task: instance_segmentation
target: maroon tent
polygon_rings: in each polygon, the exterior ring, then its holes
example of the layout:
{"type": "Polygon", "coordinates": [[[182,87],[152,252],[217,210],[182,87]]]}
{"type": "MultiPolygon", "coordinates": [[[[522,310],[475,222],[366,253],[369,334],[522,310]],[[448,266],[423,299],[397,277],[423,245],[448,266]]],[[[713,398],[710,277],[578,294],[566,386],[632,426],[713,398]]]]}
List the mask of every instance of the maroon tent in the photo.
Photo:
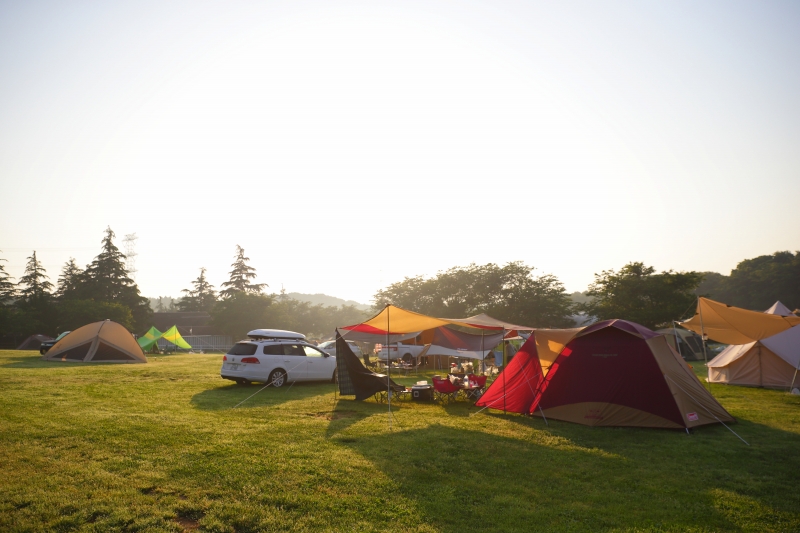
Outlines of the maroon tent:
{"type": "Polygon", "coordinates": [[[640,325],[622,320],[606,320],[584,328],[562,349],[544,378],[540,380],[532,401],[528,387],[508,385],[534,382],[538,358],[530,340],[523,347],[523,360],[517,363],[517,355],[504,373],[509,372],[503,389],[503,374],[499,376],[479,403],[499,410],[504,396],[507,411],[521,412],[521,407],[528,403],[526,413],[588,425],[687,428],[718,422],[726,422],[734,420],[702,385],[681,357],[668,345],[666,338],[640,325]],[[520,367],[534,367],[521,377],[520,367]]]}

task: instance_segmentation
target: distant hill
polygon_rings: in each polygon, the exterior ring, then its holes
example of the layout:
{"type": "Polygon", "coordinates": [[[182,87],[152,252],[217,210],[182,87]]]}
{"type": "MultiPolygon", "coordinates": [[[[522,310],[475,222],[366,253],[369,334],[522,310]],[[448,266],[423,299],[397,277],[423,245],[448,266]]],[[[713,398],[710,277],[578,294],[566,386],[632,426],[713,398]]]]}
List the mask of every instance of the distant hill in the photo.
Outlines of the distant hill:
{"type": "Polygon", "coordinates": [[[330,296],[323,294],[306,294],[293,292],[291,293],[285,293],[288,297],[299,301],[308,302],[312,304],[322,304],[323,306],[338,307],[345,305],[353,306],[360,310],[369,310],[370,306],[351,300],[346,300],[336,297],[330,296]]]}

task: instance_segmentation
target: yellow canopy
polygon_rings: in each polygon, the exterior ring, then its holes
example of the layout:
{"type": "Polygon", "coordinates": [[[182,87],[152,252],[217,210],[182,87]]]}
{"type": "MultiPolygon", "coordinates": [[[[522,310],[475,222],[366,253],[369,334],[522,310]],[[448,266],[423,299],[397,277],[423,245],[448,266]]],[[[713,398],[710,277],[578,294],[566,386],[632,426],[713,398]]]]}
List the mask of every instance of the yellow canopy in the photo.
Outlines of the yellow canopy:
{"type": "Polygon", "coordinates": [[[379,314],[360,324],[339,328],[345,330],[376,334],[399,334],[414,333],[454,323],[448,320],[431,317],[403,309],[389,304],[379,314]]]}
{"type": "Polygon", "coordinates": [[[753,311],[731,306],[705,298],[699,298],[696,312],[692,319],[679,323],[684,327],[699,334],[706,334],[710,339],[727,344],[746,344],[772,336],[800,323],[800,317],[782,316],[753,311]]]}

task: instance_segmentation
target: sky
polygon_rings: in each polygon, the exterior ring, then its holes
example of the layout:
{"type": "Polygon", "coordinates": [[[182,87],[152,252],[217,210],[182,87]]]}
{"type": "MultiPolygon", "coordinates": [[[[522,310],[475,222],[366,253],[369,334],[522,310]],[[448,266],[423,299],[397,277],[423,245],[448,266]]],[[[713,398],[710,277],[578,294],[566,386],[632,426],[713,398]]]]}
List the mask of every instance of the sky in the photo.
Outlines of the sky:
{"type": "Polygon", "coordinates": [[[85,266],[98,254],[106,226],[116,233],[116,244],[125,252],[124,236],[136,233],[136,280],[144,296],[179,296],[204,267],[216,288],[226,279],[239,244],[270,291],[323,293],[368,304],[376,291],[407,276],[430,276],[454,266],[523,261],[540,274],[555,274],[569,292],[586,290],[596,274],[638,260],[659,270],[729,272],[743,259],[800,247],[800,3],[765,1],[586,2],[486,1],[188,1],[46,2],[0,1],[0,255],[8,273],[18,279],[34,249],[54,283],[70,256],[85,266]]]}

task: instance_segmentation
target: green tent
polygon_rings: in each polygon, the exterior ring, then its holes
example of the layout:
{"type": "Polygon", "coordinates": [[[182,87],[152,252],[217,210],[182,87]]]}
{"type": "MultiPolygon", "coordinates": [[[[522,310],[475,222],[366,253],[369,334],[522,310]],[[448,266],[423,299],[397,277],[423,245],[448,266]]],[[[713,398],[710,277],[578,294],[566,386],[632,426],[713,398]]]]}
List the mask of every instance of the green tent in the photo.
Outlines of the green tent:
{"type": "Polygon", "coordinates": [[[192,346],[187,343],[183,338],[178,331],[177,326],[172,326],[172,327],[162,334],[161,333],[161,338],[165,339],[178,347],[184,349],[192,349],[192,346]]]}
{"type": "Polygon", "coordinates": [[[146,352],[149,350],[157,343],[158,339],[162,337],[162,333],[154,327],[151,327],[150,330],[141,337],[136,340],[144,352],[146,352]]]}

